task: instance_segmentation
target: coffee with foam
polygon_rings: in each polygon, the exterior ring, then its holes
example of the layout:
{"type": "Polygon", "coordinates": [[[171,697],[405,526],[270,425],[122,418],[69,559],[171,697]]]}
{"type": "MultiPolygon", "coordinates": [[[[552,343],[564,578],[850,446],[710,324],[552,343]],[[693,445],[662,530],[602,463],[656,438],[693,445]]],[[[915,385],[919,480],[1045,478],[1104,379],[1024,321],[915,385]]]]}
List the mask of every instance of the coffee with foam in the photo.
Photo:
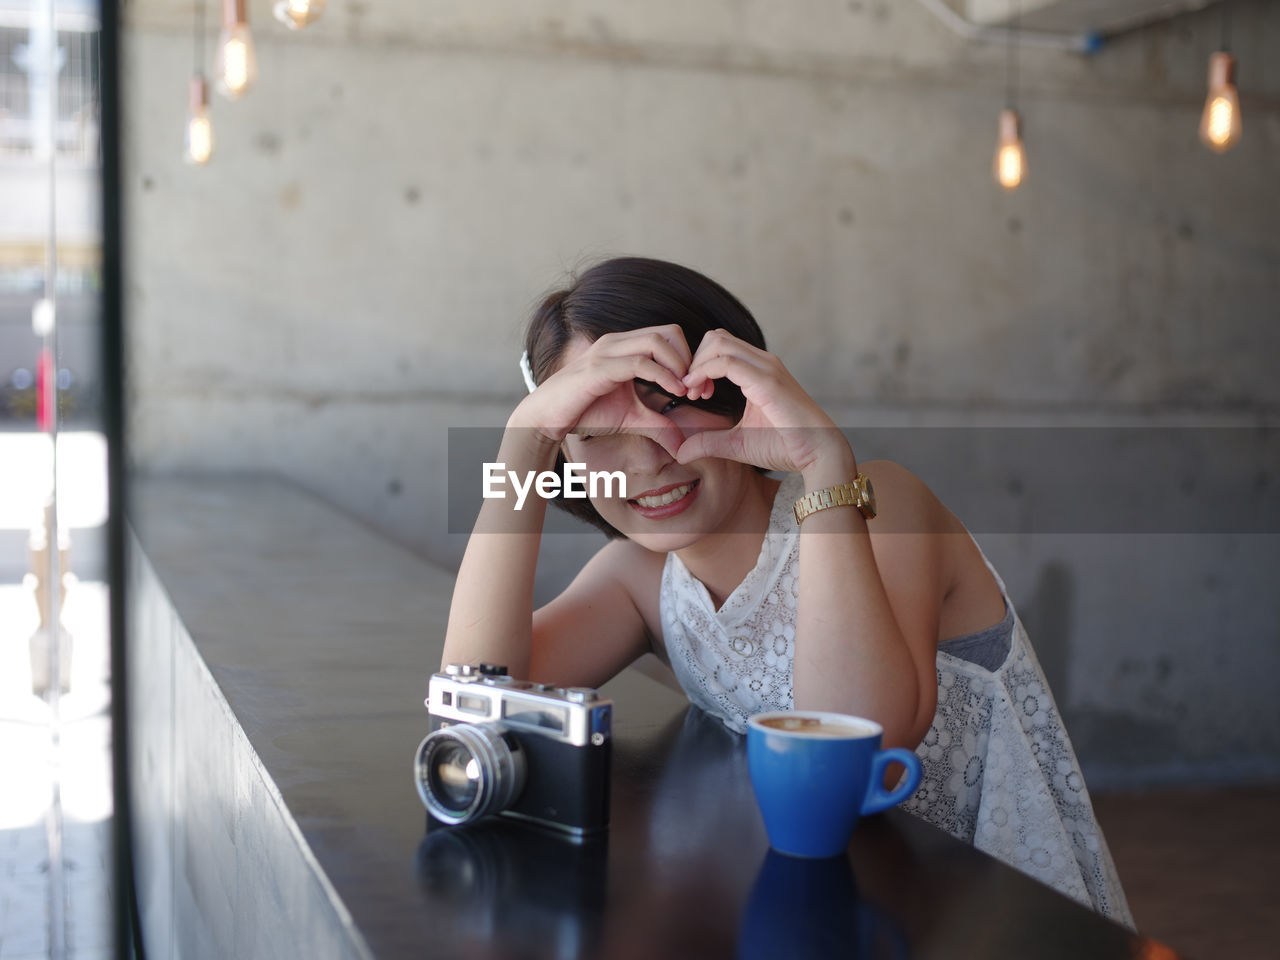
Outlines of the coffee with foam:
{"type": "Polygon", "coordinates": [[[758,721],[762,727],[805,736],[840,738],[861,738],[875,735],[878,731],[869,724],[860,724],[851,719],[833,720],[809,716],[775,716],[758,721]]]}

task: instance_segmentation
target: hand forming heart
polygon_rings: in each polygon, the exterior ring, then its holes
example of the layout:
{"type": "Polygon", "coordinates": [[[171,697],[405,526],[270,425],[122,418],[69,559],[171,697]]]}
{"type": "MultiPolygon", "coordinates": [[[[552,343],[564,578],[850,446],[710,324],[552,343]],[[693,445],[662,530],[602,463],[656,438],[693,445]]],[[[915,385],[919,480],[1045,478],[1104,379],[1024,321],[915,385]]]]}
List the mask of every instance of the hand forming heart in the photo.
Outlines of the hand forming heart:
{"type": "Polygon", "coordinates": [[[724,330],[715,330],[705,335],[682,381],[690,401],[712,396],[716,379],[728,379],[739,387],[746,401],[742,418],[730,428],[702,431],[687,438],[675,456],[683,464],[707,456],[721,457],[781,471],[803,472],[829,450],[848,450],[848,444],[829,417],[805,391],[775,355],[743,341],[724,330]]]}
{"type": "Polygon", "coordinates": [[[559,369],[521,402],[508,425],[535,427],[550,441],[559,443],[570,433],[593,436],[634,433],[650,437],[679,462],[686,463],[705,457],[720,457],[770,469],[802,472],[827,451],[849,447],[835,426],[775,355],[742,341],[723,329],[705,334],[695,354],[691,354],[682,330],[677,324],[603,335],[593,342],[580,337],[570,342],[559,369]],[[651,381],[670,396],[693,401],[712,397],[717,379],[728,379],[740,388],[747,403],[741,418],[731,427],[686,433],[671,419],[643,402],[636,389],[635,380],[651,381]]]}

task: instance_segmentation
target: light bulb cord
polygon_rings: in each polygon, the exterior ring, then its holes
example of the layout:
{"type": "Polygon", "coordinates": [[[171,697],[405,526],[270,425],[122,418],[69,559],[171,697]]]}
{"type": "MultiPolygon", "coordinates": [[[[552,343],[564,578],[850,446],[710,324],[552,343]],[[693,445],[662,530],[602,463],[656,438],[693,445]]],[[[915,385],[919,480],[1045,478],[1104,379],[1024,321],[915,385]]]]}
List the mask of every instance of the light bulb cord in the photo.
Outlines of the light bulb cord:
{"type": "Polygon", "coordinates": [[[193,30],[194,58],[197,75],[204,77],[205,19],[205,0],[198,0],[194,5],[194,26],[193,30]]]}
{"type": "Polygon", "coordinates": [[[1020,9],[1017,0],[1010,0],[1010,28],[1008,35],[1006,65],[1006,103],[1009,109],[1016,109],[1016,95],[1018,68],[1018,59],[1017,55],[1019,20],[1020,9]]]}

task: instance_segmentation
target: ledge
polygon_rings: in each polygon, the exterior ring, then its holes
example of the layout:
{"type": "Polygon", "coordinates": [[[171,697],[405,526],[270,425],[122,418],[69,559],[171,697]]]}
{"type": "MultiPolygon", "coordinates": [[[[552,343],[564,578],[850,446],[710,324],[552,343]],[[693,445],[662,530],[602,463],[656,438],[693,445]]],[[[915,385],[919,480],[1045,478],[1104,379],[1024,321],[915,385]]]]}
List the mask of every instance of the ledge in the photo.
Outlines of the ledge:
{"type": "Polygon", "coordinates": [[[371,835],[403,830],[403,849],[415,850],[425,819],[409,778],[412,752],[425,730],[424,681],[439,660],[453,576],[422,561],[294,486],[268,477],[199,478],[144,478],[132,486],[138,550],[132,555],[130,668],[141,911],[148,949],[158,956],[377,956],[367,935],[381,898],[370,851],[397,847],[396,841],[371,842],[371,835]]]}
{"type": "MultiPolygon", "coordinates": [[[[428,943],[444,956],[461,934],[432,924],[414,871],[427,820],[410,778],[413,752],[426,731],[425,683],[439,662],[454,578],[296,486],[267,476],[140,477],[133,485],[129,672],[140,911],[147,948],[154,957],[417,957],[428,943]]],[[[609,696],[628,699],[631,736],[645,737],[685,711],[687,699],[631,669],[605,687],[609,696]]]]}

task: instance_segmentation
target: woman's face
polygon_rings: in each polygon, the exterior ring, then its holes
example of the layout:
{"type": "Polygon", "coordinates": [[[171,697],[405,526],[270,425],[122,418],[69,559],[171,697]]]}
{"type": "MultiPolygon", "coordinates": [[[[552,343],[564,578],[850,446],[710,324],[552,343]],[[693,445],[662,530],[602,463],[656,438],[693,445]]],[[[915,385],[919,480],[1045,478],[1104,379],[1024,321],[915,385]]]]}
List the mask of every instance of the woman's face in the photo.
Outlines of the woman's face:
{"type": "MultiPolygon", "coordinates": [[[[686,464],[679,463],[651,438],[631,432],[592,437],[570,434],[564,441],[563,453],[569,462],[586,464],[586,471],[622,472],[627,497],[591,497],[591,502],[602,517],[621,533],[654,552],[667,552],[686,548],[708,534],[731,528],[734,512],[759,474],[749,465],[720,458],[706,458],[686,464]]],[[[728,429],[735,423],[731,417],[691,406],[646,381],[633,382],[637,401],[674,423],[686,438],[704,430],[728,429]]],[[[572,351],[585,349],[587,341],[573,340],[566,351],[565,361],[573,357],[572,351]]]]}

